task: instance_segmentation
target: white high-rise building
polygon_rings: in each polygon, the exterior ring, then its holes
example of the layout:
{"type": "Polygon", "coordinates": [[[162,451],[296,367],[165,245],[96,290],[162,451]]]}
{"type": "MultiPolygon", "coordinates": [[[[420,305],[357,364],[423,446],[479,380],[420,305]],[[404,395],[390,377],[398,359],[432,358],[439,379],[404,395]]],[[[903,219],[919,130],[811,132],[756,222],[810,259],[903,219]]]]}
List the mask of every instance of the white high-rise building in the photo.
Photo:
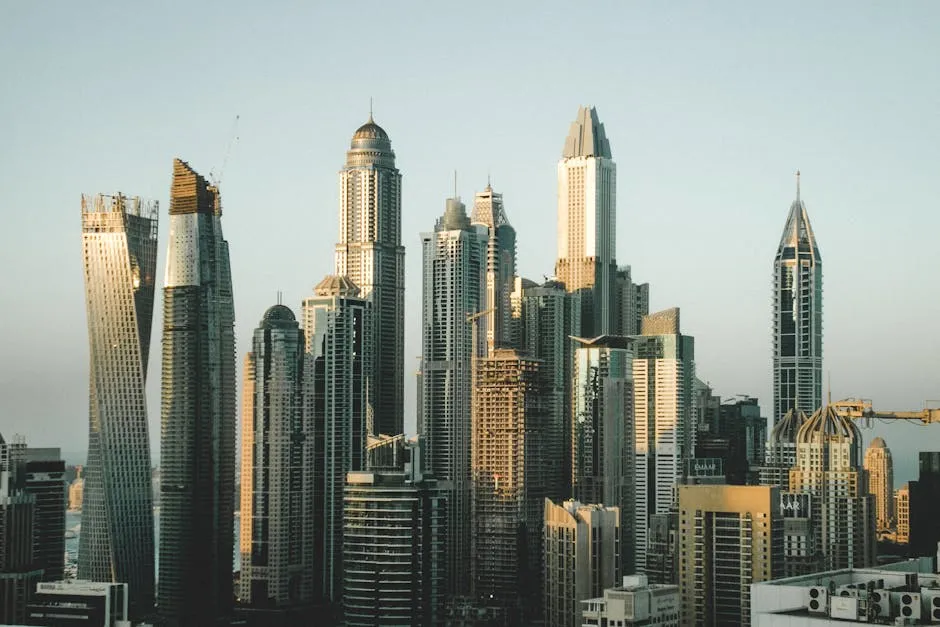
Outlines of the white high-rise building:
{"type": "Polygon", "coordinates": [[[488,184],[484,191],[475,194],[471,223],[485,228],[488,237],[487,248],[485,286],[485,300],[487,307],[493,310],[486,316],[485,329],[487,352],[491,353],[496,347],[508,347],[511,342],[511,328],[512,314],[511,295],[514,288],[516,253],[516,232],[509,222],[504,209],[502,195],[493,191],[492,187],[488,184]]]}
{"type": "Polygon", "coordinates": [[[815,412],[801,427],[797,435],[797,464],[790,472],[790,492],[810,493],[811,516],[815,541],[815,554],[822,556],[823,569],[862,568],[872,566],[876,559],[876,546],[874,500],[868,492],[866,474],[862,468],[861,433],[853,420],[840,415],[830,406],[826,405],[815,412]]]}
{"type": "Polygon", "coordinates": [[[558,167],[558,244],[556,275],[570,293],[584,290],[581,337],[594,337],[610,333],[616,325],[612,318],[617,310],[615,288],[616,264],[616,165],[612,159],[609,141],[594,107],[579,107],[576,120],[572,123],[558,167]]]}
{"type": "MultiPolygon", "coordinates": [[[[447,199],[445,214],[437,221],[434,231],[422,234],[423,266],[422,319],[423,357],[420,395],[422,410],[419,428],[424,440],[426,462],[429,471],[450,486],[444,556],[447,560],[448,590],[453,594],[468,594],[470,585],[469,574],[470,547],[471,411],[473,336],[468,316],[485,309],[485,280],[487,265],[487,233],[484,227],[472,225],[459,198],[447,199]]],[[[477,354],[481,354],[482,336],[478,340],[477,354]]]]}
{"type": "Polygon", "coordinates": [[[693,425],[692,390],[694,378],[694,338],[680,333],[678,307],[643,317],[641,335],[635,337],[633,360],[636,476],[635,503],[636,569],[642,572],[646,566],[647,539],[650,514],[668,514],[675,501],[675,487],[682,477],[686,462],[694,455],[695,437],[693,425]]]}
{"type": "Polygon", "coordinates": [[[581,623],[582,601],[602,595],[605,589],[614,587],[620,579],[620,561],[621,515],[619,507],[609,507],[598,504],[583,504],[574,500],[568,500],[558,505],[546,498],[544,512],[543,583],[544,613],[543,620],[545,627],[578,627],[581,623]]]}
{"type": "Polygon", "coordinates": [[[373,312],[370,333],[374,339],[373,379],[375,388],[373,429],[376,434],[396,435],[403,432],[404,322],[404,263],[405,249],[401,243],[401,174],[395,166],[395,156],[387,133],[374,122],[370,113],[368,121],[354,132],[344,169],[340,173],[340,210],[339,239],[335,251],[335,274],[349,278],[360,290],[360,296],[371,303],[373,312]]]}
{"type": "Polygon", "coordinates": [[[874,497],[876,513],[876,527],[878,531],[887,530],[892,526],[894,519],[894,503],[893,464],[892,455],[883,438],[877,436],[871,442],[865,453],[863,466],[868,473],[868,485],[869,493],[874,497]]]}
{"type": "Polygon", "coordinates": [[[88,462],[85,467],[83,531],[80,538],[79,576],[88,580],[127,582],[130,586],[134,611],[150,612],[154,599],[154,536],[150,474],[151,457],[145,394],[155,288],[158,204],[118,195],[82,196],[83,255],[89,338],[90,385],[88,462]]]}
{"type": "Polygon", "coordinates": [[[773,377],[774,399],[772,420],[775,425],[789,410],[794,409],[811,414],[822,405],[822,365],[823,353],[822,334],[822,261],[805,205],[800,198],[799,172],[797,172],[796,199],[791,205],[787,220],[774,261],[773,348],[773,377]]]}

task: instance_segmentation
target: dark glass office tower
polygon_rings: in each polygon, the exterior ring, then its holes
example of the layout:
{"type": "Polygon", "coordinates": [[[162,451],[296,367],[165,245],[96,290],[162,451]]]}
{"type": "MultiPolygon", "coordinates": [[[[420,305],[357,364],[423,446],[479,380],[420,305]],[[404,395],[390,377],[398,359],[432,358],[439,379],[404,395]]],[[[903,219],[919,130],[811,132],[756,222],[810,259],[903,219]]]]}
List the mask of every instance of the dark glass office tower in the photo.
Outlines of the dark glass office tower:
{"type": "Polygon", "coordinates": [[[221,624],[230,616],[233,596],[233,528],[235,457],[236,386],[233,295],[227,242],[223,238],[221,226],[222,207],[218,190],[180,159],[175,160],[170,206],[170,231],[165,284],[161,421],[161,505],[158,610],[167,623],[175,627],[202,627],[221,624]]]}
{"type": "Polygon", "coordinates": [[[155,286],[158,204],[120,195],[82,196],[82,235],[90,360],[88,461],[85,470],[82,530],[79,543],[78,578],[94,581],[128,583],[131,615],[152,612],[154,596],[154,536],[152,507],[151,462],[145,392],[155,286]]]}
{"type": "Polygon", "coordinates": [[[800,199],[799,172],[797,172],[797,189],[778,248],[774,262],[773,343],[773,372],[774,402],[772,418],[774,425],[791,409],[810,415],[822,406],[822,262],[805,205],[800,199]]]}

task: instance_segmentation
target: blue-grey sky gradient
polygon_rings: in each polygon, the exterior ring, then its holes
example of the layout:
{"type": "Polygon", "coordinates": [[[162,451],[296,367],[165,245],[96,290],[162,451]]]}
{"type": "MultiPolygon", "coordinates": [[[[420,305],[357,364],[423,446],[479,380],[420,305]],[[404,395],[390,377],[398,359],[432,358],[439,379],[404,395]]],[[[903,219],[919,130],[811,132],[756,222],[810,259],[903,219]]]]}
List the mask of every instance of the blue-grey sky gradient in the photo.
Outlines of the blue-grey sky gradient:
{"type": "MultiPolygon", "coordinates": [[[[802,170],[802,190],[824,259],[824,355],[834,397],[865,396],[881,408],[914,409],[940,394],[940,296],[934,276],[940,263],[940,176],[940,3],[851,1],[763,3],[741,2],[464,2],[269,2],[5,2],[0,5],[0,178],[4,218],[0,246],[0,342],[0,432],[25,434],[31,443],[82,452],[87,440],[87,339],[81,265],[79,194],[121,191],[161,201],[160,276],[165,262],[171,159],[179,155],[206,176],[222,163],[236,114],[239,134],[222,179],[224,229],[232,251],[239,361],[261,316],[280,290],[297,314],[301,300],[332,267],[338,215],[338,172],[353,131],[365,120],[373,96],[376,121],[389,131],[404,180],[402,232],[406,253],[406,370],[413,373],[420,350],[420,231],[431,229],[458,174],[458,192],[467,200],[491,178],[519,235],[518,268],[533,280],[553,273],[556,246],[556,164],[578,104],[597,105],[618,166],[618,262],[632,265],[635,278],[651,283],[651,307],[681,306],[683,331],[695,336],[698,371],[721,395],[757,394],[766,412],[771,406],[771,263],[794,192],[793,170],[802,170]]],[[[940,426],[880,425],[865,437],[882,434],[894,452],[899,482],[914,477],[916,450],[940,450],[940,426]]],[[[161,306],[157,301],[148,387],[152,441],[158,452],[161,306]]],[[[406,379],[406,428],[414,430],[414,378],[406,379]]]]}

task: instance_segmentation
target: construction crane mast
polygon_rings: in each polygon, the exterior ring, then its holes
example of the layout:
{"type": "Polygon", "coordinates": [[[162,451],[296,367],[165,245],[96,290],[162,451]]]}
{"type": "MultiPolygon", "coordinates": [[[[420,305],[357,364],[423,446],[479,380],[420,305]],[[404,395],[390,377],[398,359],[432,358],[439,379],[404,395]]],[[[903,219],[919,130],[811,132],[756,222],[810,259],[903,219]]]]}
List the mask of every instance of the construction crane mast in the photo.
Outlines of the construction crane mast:
{"type": "Polygon", "coordinates": [[[854,419],[865,419],[865,427],[871,427],[872,419],[893,420],[909,420],[918,421],[924,424],[940,423],[940,407],[930,407],[930,403],[937,403],[937,401],[928,401],[922,411],[878,411],[873,409],[870,399],[864,399],[848,398],[829,404],[838,415],[854,419]]]}

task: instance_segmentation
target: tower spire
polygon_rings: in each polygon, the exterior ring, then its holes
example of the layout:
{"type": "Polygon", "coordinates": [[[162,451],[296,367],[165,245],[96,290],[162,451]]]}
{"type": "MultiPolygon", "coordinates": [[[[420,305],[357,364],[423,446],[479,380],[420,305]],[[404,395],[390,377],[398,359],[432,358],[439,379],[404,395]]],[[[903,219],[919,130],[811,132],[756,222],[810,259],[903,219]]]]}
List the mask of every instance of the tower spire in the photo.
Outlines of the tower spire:
{"type": "MultiPolygon", "coordinates": [[[[795,174],[796,178],[796,200],[799,204],[800,200],[800,172],[798,169],[795,174]]],[[[370,113],[370,117],[371,119],[371,115],[370,113]]]]}
{"type": "Polygon", "coordinates": [[[370,123],[374,123],[373,116],[373,97],[370,96],[369,115],[368,122],[370,123]]]}

